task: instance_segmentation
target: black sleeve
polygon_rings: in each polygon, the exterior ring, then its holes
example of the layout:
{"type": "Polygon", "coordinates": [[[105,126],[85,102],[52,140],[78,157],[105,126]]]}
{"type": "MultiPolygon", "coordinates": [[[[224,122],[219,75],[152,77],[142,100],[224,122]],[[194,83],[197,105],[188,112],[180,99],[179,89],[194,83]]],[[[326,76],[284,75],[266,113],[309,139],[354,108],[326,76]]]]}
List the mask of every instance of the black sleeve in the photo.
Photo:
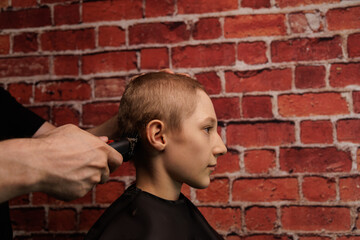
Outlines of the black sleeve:
{"type": "Polygon", "coordinates": [[[41,126],[45,121],[40,117],[23,106],[16,101],[7,91],[0,87],[0,113],[1,111],[0,120],[0,140],[3,140],[13,138],[31,137],[41,126]]]}

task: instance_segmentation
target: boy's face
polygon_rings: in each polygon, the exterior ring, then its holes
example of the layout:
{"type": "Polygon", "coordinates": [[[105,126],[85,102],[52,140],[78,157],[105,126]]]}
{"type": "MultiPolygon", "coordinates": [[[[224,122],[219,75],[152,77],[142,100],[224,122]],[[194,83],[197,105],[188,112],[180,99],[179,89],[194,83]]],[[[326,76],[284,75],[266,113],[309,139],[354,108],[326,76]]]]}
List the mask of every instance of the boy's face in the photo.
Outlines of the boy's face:
{"type": "Polygon", "coordinates": [[[210,182],[210,175],[214,170],[216,166],[218,156],[224,154],[227,150],[221,138],[217,132],[217,120],[213,105],[209,97],[205,92],[198,90],[197,93],[197,105],[193,114],[189,117],[183,120],[181,131],[174,131],[168,134],[167,141],[167,145],[164,153],[166,158],[164,164],[169,175],[175,182],[184,183],[196,188],[206,188],[210,182]]]}

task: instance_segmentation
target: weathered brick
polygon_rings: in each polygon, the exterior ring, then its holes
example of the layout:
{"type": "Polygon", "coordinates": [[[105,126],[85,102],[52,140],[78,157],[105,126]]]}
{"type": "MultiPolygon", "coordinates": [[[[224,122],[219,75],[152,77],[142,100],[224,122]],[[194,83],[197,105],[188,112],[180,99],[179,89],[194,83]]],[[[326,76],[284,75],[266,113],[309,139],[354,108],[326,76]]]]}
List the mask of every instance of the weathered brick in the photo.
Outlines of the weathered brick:
{"type": "Polygon", "coordinates": [[[280,14],[267,15],[241,15],[229,17],[225,17],[224,30],[224,34],[226,38],[240,38],[256,36],[269,36],[286,35],[285,16],[286,15],[280,14]]]}
{"type": "Polygon", "coordinates": [[[88,125],[98,125],[104,122],[112,117],[116,114],[117,114],[119,106],[119,102],[115,103],[107,102],[100,102],[96,103],[90,103],[83,106],[83,118],[82,120],[83,124],[88,125]]]}
{"type": "Polygon", "coordinates": [[[79,125],[80,121],[80,115],[78,111],[72,107],[71,106],[61,105],[63,106],[59,106],[53,107],[52,112],[52,117],[53,115],[52,122],[57,126],[62,126],[60,125],[70,124],[79,125]]]}
{"type": "Polygon", "coordinates": [[[246,118],[255,118],[259,117],[264,118],[271,118],[273,117],[272,108],[272,103],[271,101],[272,97],[268,96],[244,96],[242,99],[242,109],[243,117],[246,118]]]}
{"type": "Polygon", "coordinates": [[[220,178],[222,179],[216,179],[212,180],[208,188],[204,189],[200,189],[196,190],[196,196],[197,200],[201,203],[221,203],[226,204],[229,200],[229,191],[230,187],[229,184],[229,180],[224,178],[220,178]]]}
{"type": "MultiPolygon", "coordinates": [[[[341,237],[337,237],[337,240],[360,240],[360,236],[343,236],[341,237]]],[[[359,222],[359,218],[357,218],[357,222],[359,222]]]]}
{"type": "Polygon", "coordinates": [[[97,208],[83,208],[81,212],[80,211],[79,224],[79,230],[83,230],[88,231],[92,226],[98,219],[103,213],[105,209],[97,208]]]}
{"type": "Polygon", "coordinates": [[[345,87],[351,85],[360,85],[360,63],[348,63],[346,64],[333,64],[331,65],[329,81],[330,81],[330,85],[334,87],[345,87]]]}
{"type": "Polygon", "coordinates": [[[107,78],[105,79],[96,79],[95,82],[95,96],[96,98],[107,97],[121,97],[124,92],[126,84],[126,80],[123,78],[107,78]]]}
{"type": "Polygon", "coordinates": [[[335,179],[331,178],[315,177],[305,177],[302,184],[302,189],[305,200],[306,199],[309,201],[315,201],[322,202],[336,200],[336,184],[335,179]]]}
{"type": "Polygon", "coordinates": [[[308,236],[301,236],[300,235],[299,240],[331,240],[331,239],[330,237],[318,236],[310,236],[306,235],[308,236]]]}
{"type": "Polygon", "coordinates": [[[14,40],[13,47],[14,52],[23,52],[25,53],[30,52],[34,52],[38,50],[38,45],[37,38],[38,34],[37,33],[27,32],[25,33],[24,33],[14,36],[14,40]]]}
{"type": "Polygon", "coordinates": [[[24,104],[30,103],[30,100],[33,96],[33,84],[23,83],[12,83],[14,84],[9,84],[8,89],[7,89],[10,93],[19,103],[24,104]]]}
{"type": "Polygon", "coordinates": [[[309,28],[309,27],[307,19],[304,13],[293,13],[288,16],[290,28],[292,33],[303,33],[310,29],[309,28]]]}
{"type": "Polygon", "coordinates": [[[208,94],[218,94],[220,93],[222,88],[221,86],[221,82],[220,77],[215,73],[217,72],[203,72],[205,73],[200,73],[195,75],[195,77],[205,88],[208,94]]]}
{"type": "Polygon", "coordinates": [[[54,8],[54,19],[55,25],[73,24],[77,24],[80,23],[80,14],[79,5],[78,3],[74,3],[72,4],[60,5],[56,5],[54,8]]]}
{"type": "Polygon", "coordinates": [[[276,208],[264,207],[250,207],[245,210],[245,220],[246,228],[250,231],[270,231],[274,229],[276,225],[277,216],[276,212],[276,208]]]}
{"type": "Polygon", "coordinates": [[[238,1],[236,0],[225,0],[221,1],[213,0],[200,0],[196,1],[188,0],[179,0],[177,1],[178,13],[182,14],[195,13],[216,12],[226,11],[231,10],[237,9],[238,7],[238,1]]]}
{"type": "Polygon", "coordinates": [[[140,53],[141,55],[141,68],[144,69],[157,69],[169,68],[169,56],[168,49],[166,48],[150,48],[148,49],[141,49],[140,53]]]}
{"type": "Polygon", "coordinates": [[[291,7],[305,5],[314,4],[318,4],[333,3],[340,2],[340,0],[276,0],[276,4],[280,7],[282,8],[285,7],[291,7]]]}
{"type": "Polygon", "coordinates": [[[227,207],[227,208],[205,207],[199,207],[199,209],[209,223],[214,229],[222,231],[228,231],[231,229],[236,229],[240,230],[241,228],[241,209],[239,208],[233,208],[227,207]]]}
{"type": "Polygon", "coordinates": [[[8,54],[10,51],[10,40],[9,35],[0,35],[0,54],[8,54]]]}
{"type": "MultiPolygon", "coordinates": [[[[256,235],[246,236],[240,239],[242,240],[260,240],[258,239],[265,240],[293,240],[293,238],[292,236],[282,235],[278,235],[262,234],[258,234],[256,235]]],[[[235,239],[237,240],[236,237],[235,239]]],[[[241,238],[237,238],[239,239],[241,238]]]]}
{"type": "Polygon", "coordinates": [[[359,176],[356,176],[352,177],[348,177],[340,178],[339,185],[340,195],[340,199],[343,201],[356,201],[360,200],[360,190],[359,192],[360,184],[360,178],[359,176]]]}
{"type": "Polygon", "coordinates": [[[123,162],[121,166],[116,170],[114,172],[110,174],[111,177],[122,176],[135,176],[136,172],[133,162],[129,161],[127,162],[123,162]]]}
{"type": "Polygon", "coordinates": [[[360,39],[360,33],[356,33],[348,36],[347,48],[349,57],[359,57],[360,55],[360,43],[359,45],[360,39]]]}
{"type": "Polygon", "coordinates": [[[113,181],[108,181],[107,183],[98,185],[96,187],[96,203],[111,203],[121,196],[125,189],[125,185],[123,182],[113,181]]]}
{"type": "Polygon", "coordinates": [[[0,12],[0,29],[6,29],[23,28],[38,27],[47,26],[51,25],[51,20],[50,9],[47,7],[43,7],[41,8],[27,9],[23,10],[13,11],[4,11],[0,12]]]}
{"type": "Polygon", "coordinates": [[[343,120],[338,120],[336,124],[337,137],[338,141],[343,141],[347,142],[360,143],[360,119],[341,119],[343,120]]]}
{"type": "Polygon", "coordinates": [[[162,16],[171,15],[174,13],[175,9],[175,0],[165,0],[167,1],[161,0],[147,0],[145,3],[145,16],[148,17],[153,17],[162,16]]]}
{"type": "Polygon", "coordinates": [[[360,20],[358,16],[360,15],[360,6],[355,6],[357,7],[341,8],[335,9],[331,9],[327,12],[326,16],[327,24],[329,30],[333,30],[354,29],[359,29],[360,27],[360,20]]]}
{"type": "Polygon", "coordinates": [[[344,207],[323,207],[301,206],[292,206],[288,207],[283,207],[282,210],[281,220],[283,229],[290,230],[317,231],[325,230],[332,231],[343,231],[350,230],[351,223],[350,210],[344,207]]]}
{"type": "Polygon", "coordinates": [[[240,163],[239,157],[239,153],[236,151],[232,150],[228,150],[227,154],[219,157],[218,156],[216,169],[213,173],[213,174],[230,173],[236,172],[240,170],[240,166],[239,161],[240,163]]]}
{"type": "Polygon", "coordinates": [[[79,74],[79,56],[69,55],[62,55],[58,56],[54,56],[54,73],[57,75],[76,76],[79,74]]]}
{"type": "Polygon", "coordinates": [[[29,194],[25,194],[18,196],[10,200],[9,201],[9,206],[14,206],[25,205],[29,205],[30,203],[29,194]]]}
{"type": "Polygon", "coordinates": [[[324,115],[334,115],[345,114],[349,113],[348,106],[346,99],[339,93],[308,93],[304,94],[290,94],[280,95],[278,98],[278,111],[280,115],[285,117],[294,116],[301,116],[324,115]]]}
{"type": "Polygon", "coordinates": [[[120,27],[116,26],[102,26],[100,27],[99,28],[99,37],[98,35],[99,41],[99,46],[104,46],[102,47],[111,46],[115,46],[113,47],[124,45],[126,41],[125,38],[125,30],[120,27]]]}
{"type": "Polygon", "coordinates": [[[224,97],[220,98],[212,98],[212,100],[215,110],[217,118],[220,120],[239,119],[240,117],[240,101],[238,97],[224,97]]]}
{"type": "Polygon", "coordinates": [[[311,88],[320,88],[325,87],[325,79],[326,71],[324,66],[309,66],[301,65],[296,67],[295,72],[295,84],[296,88],[302,89],[311,88]]]}
{"type": "Polygon", "coordinates": [[[353,102],[353,106],[355,114],[356,113],[360,113],[360,91],[354,91],[352,94],[353,102]]]}
{"type": "Polygon", "coordinates": [[[271,6],[270,0],[242,0],[241,3],[241,7],[247,7],[256,9],[263,8],[270,8],[271,6]]]}
{"type": "Polygon", "coordinates": [[[224,43],[225,44],[220,44],[202,45],[194,46],[176,47],[172,49],[172,59],[173,67],[177,68],[196,67],[224,66],[234,65],[235,61],[235,48],[234,44],[230,44],[224,43]]]}
{"type": "Polygon", "coordinates": [[[57,81],[53,82],[41,82],[36,85],[35,92],[35,102],[56,101],[79,100],[83,100],[90,99],[91,95],[91,87],[87,82],[83,81],[57,81]]]}
{"type": "Polygon", "coordinates": [[[58,209],[52,208],[50,209],[49,210],[48,217],[49,221],[48,226],[49,230],[56,231],[71,231],[76,229],[76,221],[77,223],[76,214],[76,210],[74,209],[58,209]]]}
{"type": "Polygon", "coordinates": [[[193,32],[193,38],[197,40],[212,39],[218,38],[222,35],[221,25],[218,18],[203,18],[198,20],[195,24],[193,32]]]}
{"type": "Polygon", "coordinates": [[[287,90],[291,89],[292,79],[292,74],[291,69],[261,69],[263,70],[258,70],[231,72],[229,71],[225,72],[226,86],[225,85],[226,92],[246,92],[269,91],[276,91],[287,90]]]}
{"type": "Polygon", "coordinates": [[[12,209],[10,212],[10,216],[12,224],[12,226],[14,230],[35,231],[39,231],[45,228],[45,212],[44,208],[36,207],[34,208],[22,208],[12,209]]]}
{"type": "Polygon", "coordinates": [[[260,64],[267,63],[268,61],[266,54],[267,48],[266,43],[264,42],[243,42],[238,44],[237,49],[237,59],[246,63],[247,64],[260,64]]]}
{"type": "Polygon", "coordinates": [[[296,178],[261,178],[257,179],[238,179],[234,181],[232,191],[232,195],[233,201],[242,201],[261,202],[284,201],[293,201],[299,199],[298,186],[298,182],[296,178]]]}
{"type": "Polygon", "coordinates": [[[246,150],[244,155],[245,171],[249,173],[267,173],[273,169],[276,165],[275,160],[276,156],[274,150],[267,150],[261,149],[263,150],[246,150]]]}
{"type": "Polygon", "coordinates": [[[41,35],[41,45],[43,50],[48,51],[76,50],[91,49],[95,47],[95,33],[94,29],[90,28],[89,29],[71,30],[59,30],[46,32],[41,35]]]}
{"type": "Polygon", "coordinates": [[[328,147],[326,148],[281,148],[280,151],[279,162],[280,160],[280,169],[284,171],[293,172],[312,172],[316,173],[333,172],[350,172],[352,163],[351,154],[349,151],[345,151],[339,150],[334,147],[328,147]]]}
{"type": "Polygon", "coordinates": [[[114,21],[118,20],[127,19],[135,19],[142,18],[142,0],[106,0],[104,1],[92,1],[83,3],[83,21],[86,22],[114,21]]]}
{"type": "Polygon", "coordinates": [[[0,0],[0,8],[7,8],[9,5],[9,1],[7,0],[0,0]]]}
{"type": "Polygon", "coordinates": [[[84,196],[80,198],[70,201],[62,201],[48,195],[44,193],[40,192],[36,192],[32,193],[32,204],[35,205],[44,205],[48,204],[60,206],[72,206],[75,204],[90,204],[92,201],[92,191],[90,191],[84,196]]]}
{"type": "Polygon", "coordinates": [[[82,56],[82,73],[87,74],[107,72],[113,72],[125,70],[131,70],[136,69],[137,64],[136,53],[135,51],[122,51],[118,52],[108,52],[88,55],[82,56]]]}
{"type": "Polygon", "coordinates": [[[301,142],[306,143],[332,143],[333,141],[333,134],[332,123],[329,121],[302,121],[300,125],[301,130],[300,134],[301,142]]]}
{"type": "Polygon", "coordinates": [[[49,62],[48,57],[19,57],[17,58],[4,58],[0,59],[0,77],[25,76],[29,76],[44,75],[49,73],[49,62]]]}
{"type": "Polygon", "coordinates": [[[266,146],[268,145],[273,146],[292,143],[295,141],[295,130],[293,122],[260,122],[258,123],[247,123],[233,124],[229,124],[227,128],[227,144],[230,146],[234,145],[238,145],[247,147],[254,146],[266,146]]]}
{"type": "Polygon", "coordinates": [[[44,119],[44,120],[48,121],[52,120],[50,118],[50,108],[47,106],[41,106],[37,107],[29,107],[30,110],[44,119]]]}
{"type": "Polygon", "coordinates": [[[302,61],[319,60],[342,58],[341,38],[338,35],[333,37],[321,38],[312,38],[292,39],[284,41],[275,41],[271,43],[271,56],[273,62],[302,61]]]}

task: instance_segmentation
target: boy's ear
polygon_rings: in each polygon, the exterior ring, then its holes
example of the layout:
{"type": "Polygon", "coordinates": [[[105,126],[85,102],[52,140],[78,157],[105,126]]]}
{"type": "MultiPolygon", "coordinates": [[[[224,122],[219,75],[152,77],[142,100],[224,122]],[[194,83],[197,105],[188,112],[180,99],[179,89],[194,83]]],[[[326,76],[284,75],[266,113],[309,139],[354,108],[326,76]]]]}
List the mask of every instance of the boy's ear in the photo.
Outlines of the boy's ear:
{"type": "Polygon", "coordinates": [[[163,122],[159,120],[152,120],[147,124],[146,131],[146,136],[149,143],[149,144],[157,150],[159,151],[163,151],[165,149],[166,143],[166,139],[164,133],[164,127],[165,127],[163,122]]]}

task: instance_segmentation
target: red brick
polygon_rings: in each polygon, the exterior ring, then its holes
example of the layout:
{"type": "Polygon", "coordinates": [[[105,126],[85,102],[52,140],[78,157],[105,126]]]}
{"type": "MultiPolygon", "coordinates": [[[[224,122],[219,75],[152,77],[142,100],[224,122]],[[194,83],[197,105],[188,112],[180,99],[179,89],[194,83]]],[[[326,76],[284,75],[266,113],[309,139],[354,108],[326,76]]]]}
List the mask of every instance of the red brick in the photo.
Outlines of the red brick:
{"type": "Polygon", "coordinates": [[[332,123],[329,121],[302,121],[300,125],[301,129],[300,136],[301,138],[301,142],[306,143],[332,143],[333,141],[333,134],[332,123]]]}
{"type": "Polygon", "coordinates": [[[147,0],[145,3],[145,16],[148,17],[155,17],[162,16],[171,15],[174,13],[175,9],[175,1],[173,0],[165,0],[167,1],[161,0],[147,0]]]}
{"type": "Polygon", "coordinates": [[[268,146],[266,145],[275,146],[285,144],[293,143],[295,140],[295,130],[293,122],[260,122],[258,123],[247,123],[233,124],[229,124],[227,128],[227,144],[231,146],[234,145],[238,145],[247,147],[256,146],[268,146]]]}
{"type": "Polygon", "coordinates": [[[256,9],[263,8],[270,8],[271,6],[270,0],[242,0],[241,3],[241,7],[247,7],[256,9]]]}
{"type": "Polygon", "coordinates": [[[286,33],[285,19],[285,15],[281,14],[275,14],[273,15],[241,15],[230,17],[225,17],[224,28],[224,34],[226,38],[238,38],[258,36],[270,36],[285,35],[286,33]]]}
{"type": "Polygon", "coordinates": [[[267,63],[268,61],[266,54],[267,47],[265,42],[243,42],[238,44],[237,50],[237,57],[239,61],[243,61],[247,64],[260,64],[267,63]]]}
{"type": "Polygon", "coordinates": [[[293,238],[292,236],[282,235],[266,235],[260,234],[258,235],[246,236],[240,239],[243,240],[275,240],[293,240],[293,238]]]}
{"type": "Polygon", "coordinates": [[[12,224],[14,230],[35,231],[39,231],[45,228],[45,210],[42,208],[18,208],[16,209],[11,209],[10,214],[10,216],[12,224]]]}
{"type": "Polygon", "coordinates": [[[110,181],[104,184],[100,184],[96,186],[96,203],[111,203],[117,199],[123,193],[125,189],[125,184],[122,182],[114,181],[110,181]]]}
{"type": "Polygon", "coordinates": [[[135,51],[122,51],[120,52],[108,52],[88,55],[82,56],[82,73],[85,74],[97,73],[108,72],[113,72],[125,70],[132,70],[137,68],[137,62],[136,55],[135,51]]]}
{"type": "Polygon", "coordinates": [[[330,81],[330,85],[334,87],[345,87],[351,85],[360,85],[360,63],[348,63],[346,64],[333,64],[331,65],[329,81],[330,81]]]}
{"type": "Polygon", "coordinates": [[[360,168],[360,148],[358,148],[357,151],[356,157],[357,169],[359,172],[360,168]]]}
{"type": "Polygon", "coordinates": [[[20,57],[16,58],[4,58],[0,59],[0,77],[26,76],[43,75],[48,74],[49,72],[49,62],[48,57],[20,57]]]}
{"type": "Polygon", "coordinates": [[[194,46],[176,47],[172,49],[172,59],[173,67],[177,68],[198,67],[223,66],[235,65],[235,48],[234,44],[225,44],[220,44],[202,45],[194,46]]]}
{"type": "Polygon", "coordinates": [[[325,79],[326,71],[324,66],[297,66],[295,70],[295,84],[296,88],[302,89],[311,88],[320,88],[325,87],[325,79]]]}
{"type": "Polygon", "coordinates": [[[27,205],[31,204],[30,203],[29,194],[24,194],[20,196],[18,196],[10,200],[9,201],[9,206],[27,205]]]}
{"type": "Polygon", "coordinates": [[[239,161],[240,163],[239,157],[239,153],[236,151],[232,150],[228,150],[227,154],[219,157],[218,156],[216,169],[213,173],[213,174],[230,173],[238,172],[240,169],[239,161]]]}
{"type": "Polygon", "coordinates": [[[232,193],[233,201],[242,201],[261,202],[284,201],[291,201],[299,199],[298,186],[298,182],[296,178],[262,178],[258,179],[241,179],[235,180],[233,184],[232,193]]]}
{"type": "Polygon", "coordinates": [[[73,24],[77,24],[80,23],[80,15],[79,4],[77,3],[73,3],[75,4],[58,5],[54,6],[54,19],[55,25],[73,24]]]}
{"type": "Polygon", "coordinates": [[[319,237],[315,236],[301,236],[300,235],[299,240],[331,240],[331,239],[330,237],[326,237],[318,236],[319,237]]]}
{"type": "Polygon", "coordinates": [[[340,2],[340,0],[276,0],[276,4],[280,7],[282,8],[287,7],[291,7],[303,5],[318,4],[333,3],[340,2]]]}
{"type": "Polygon", "coordinates": [[[95,33],[94,29],[90,28],[89,29],[73,30],[61,30],[46,32],[41,35],[41,40],[42,50],[49,51],[75,50],[91,49],[95,47],[95,33]]]}
{"type": "Polygon", "coordinates": [[[43,8],[30,9],[15,11],[6,11],[0,12],[0,29],[26,28],[47,26],[51,25],[51,20],[50,9],[47,7],[41,7],[43,8]]]}
{"type": "Polygon", "coordinates": [[[30,110],[44,119],[44,120],[49,121],[50,121],[50,108],[46,106],[40,106],[38,107],[29,107],[30,110]]]}
{"type": "Polygon", "coordinates": [[[37,33],[26,32],[19,35],[14,36],[14,40],[13,49],[14,52],[23,52],[25,53],[30,52],[34,52],[38,50],[37,33]]]}
{"type": "Polygon", "coordinates": [[[35,6],[37,5],[37,1],[35,0],[12,0],[12,6],[15,7],[30,7],[35,6]]]}
{"type": "Polygon", "coordinates": [[[328,29],[331,30],[355,29],[360,29],[360,21],[359,17],[360,13],[360,7],[356,5],[356,7],[343,8],[335,9],[331,9],[327,12],[326,16],[328,29]]]}
{"type": "Polygon", "coordinates": [[[9,35],[0,35],[0,54],[8,54],[10,51],[10,40],[9,35]]]}
{"type": "Polygon", "coordinates": [[[102,214],[104,211],[104,209],[96,208],[83,208],[81,212],[80,213],[79,230],[83,230],[88,231],[92,226],[98,219],[102,214]]]}
{"type": "Polygon", "coordinates": [[[341,38],[338,36],[333,37],[321,38],[312,38],[294,39],[283,41],[275,41],[271,43],[271,54],[273,62],[302,61],[319,60],[333,59],[338,58],[342,58],[341,38]]]}
{"type": "Polygon", "coordinates": [[[151,48],[149,49],[141,49],[140,54],[141,52],[141,68],[144,69],[157,69],[169,68],[169,56],[168,49],[166,48],[151,48]]]}
{"type": "Polygon", "coordinates": [[[8,89],[8,90],[12,96],[16,98],[16,99],[19,103],[24,104],[30,103],[30,100],[33,96],[33,86],[32,84],[24,83],[15,83],[13,84],[9,84],[8,89]]]}
{"type": "Polygon", "coordinates": [[[347,48],[349,57],[359,57],[360,55],[360,43],[359,45],[360,39],[360,33],[356,33],[348,36],[347,48]]]}
{"type": "Polygon", "coordinates": [[[340,178],[339,185],[340,195],[340,199],[343,201],[356,201],[360,200],[360,194],[359,190],[360,186],[360,178],[359,176],[356,176],[352,177],[340,178]]]}
{"type": "Polygon", "coordinates": [[[195,26],[193,32],[193,38],[197,40],[212,39],[218,38],[221,36],[222,32],[221,25],[218,19],[216,18],[203,18],[198,20],[195,24],[195,26]]]}
{"type": "Polygon", "coordinates": [[[122,176],[135,176],[136,172],[135,168],[133,164],[133,162],[129,161],[131,162],[123,162],[121,166],[110,175],[111,177],[122,176]]]}
{"type": "Polygon", "coordinates": [[[104,47],[108,46],[112,46],[114,47],[124,45],[126,41],[125,40],[125,30],[120,27],[116,26],[101,26],[99,29],[99,46],[103,46],[104,47]]]}
{"type": "Polygon", "coordinates": [[[276,91],[287,90],[291,89],[292,79],[292,74],[291,69],[264,69],[260,70],[256,70],[237,72],[225,72],[226,86],[226,92],[243,92],[272,91],[276,91]]]}
{"type": "Polygon", "coordinates": [[[32,198],[32,204],[35,205],[41,205],[48,204],[60,206],[72,206],[77,204],[87,205],[91,203],[92,201],[92,191],[90,191],[84,196],[80,198],[70,201],[62,201],[48,195],[44,193],[38,192],[36,192],[32,193],[33,197],[32,198]]]}
{"type": "Polygon", "coordinates": [[[191,187],[187,186],[189,185],[183,184],[181,188],[181,193],[185,195],[187,198],[191,199],[190,193],[191,189],[191,187]]]}
{"type": "Polygon", "coordinates": [[[35,92],[35,102],[54,101],[80,100],[85,100],[90,99],[91,95],[91,87],[87,82],[83,81],[57,81],[53,82],[41,82],[36,85],[35,92]]]}
{"type": "Polygon", "coordinates": [[[90,103],[83,106],[83,118],[82,120],[83,124],[88,125],[98,125],[104,122],[112,117],[116,114],[117,114],[119,106],[119,103],[104,102],[100,102],[98,103],[90,103]]]}
{"type": "Polygon", "coordinates": [[[353,102],[354,112],[356,113],[360,113],[360,91],[354,91],[352,94],[353,102]]]}
{"type": "Polygon", "coordinates": [[[79,72],[79,58],[78,56],[70,55],[62,55],[60,56],[54,56],[54,73],[57,75],[78,76],[79,72]]]}
{"type": "Polygon", "coordinates": [[[240,102],[238,97],[224,97],[220,98],[212,98],[212,100],[215,110],[217,118],[220,120],[239,119],[240,117],[240,102]]]}
{"type": "Polygon", "coordinates": [[[280,169],[284,171],[293,172],[297,173],[300,172],[312,172],[316,173],[335,172],[349,172],[351,169],[352,161],[350,152],[346,151],[339,150],[334,147],[329,147],[327,148],[281,148],[279,160],[280,160],[280,169]]]}
{"type": "Polygon", "coordinates": [[[338,141],[351,142],[356,143],[360,143],[360,119],[341,119],[343,120],[338,120],[336,124],[337,137],[338,141]]]}
{"type": "Polygon", "coordinates": [[[345,114],[349,113],[348,106],[346,99],[342,97],[340,93],[309,93],[305,94],[295,94],[279,95],[278,100],[279,114],[284,117],[297,116],[302,116],[325,115],[334,115],[345,114]]]}
{"type": "Polygon", "coordinates": [[[57,126],[65,125],[66,124],[70,124],[79,125],[80,121],[80,115],[78,111],[72,107],[64,105],[62,106],[53,107],[52,112],[53,117],[52,122],[57,126]]]}
{"type": "MultiPolygon", "coordinates": [[[[337,240],[360,240],[360,236],[343,236],[341,237],[337,237],[337,240]]],[[[357,218],[357,222],[358,220],[360,218],[357,218]]]]}
{"type": "Polygon", "coordinates": [[[283,207],[281,220],[283,229],[288,230],[318,231],[343,231],[350,230],[351,224],[351,220],[350,211],[348,208],[340,207],[315,207],[292,206],[288,207],[283,207]]]}
{"type": "Polygon", "coordinates": [[[107,0],[103,1],[95,1],[87,2],[83,3],[83,21],[86,22],[115,21],[117,20],[128,19],[137,19],[142,18],[142,0],[107,0]]]}
{"type": "Polygon", "coordinates": [[[126,85],[126,80],[123,78],[108,78],[106,79],[96,79],[95,82],[95,97],[99,98],[104,97],[121,97],[124,92],[126,85]]]}
{"type": "Polygon", "coordinates": [[[129,28],[129,38],[130,44],[158,43],[175,43],[184,41],[189,40],[190,35],[190,31],[187,26],[184,22],[162,22],[158,23],[143,23],[134,25],[129,28]]]}
{"type": "Polygon", "coordinates": [[[76,226],[77,219],[76,218],[76,210],[72,209],[50,209],[48,215],[49,222],[48,225],[49,230],[56,231],[70,231],[75,230],[76,226]]]}
{"type": "Polygon", "coordinates": [[[241,228],[241,209],[239,208],[225,208],[205,207],[199,207],[199,209],[211,226],[218,231],[228,231],[231,229],[236,229],[240,230],[241,228]]]}
{"type": "Polygon", "coordinates": [[[293,14],[289,14],[288,19],[289,17],[289,23],[291,30],[292,33],[304,33],[308,30],[310,30],[309,27],[309,25],[306,17],[304,13],[291,13],[293,14]]]}
{"type": "Polygon", "coordinates": [[[0,0],[0,8],[7,8],[9,5],[9,1],[7,0],[0,0]]]}
{"type": "Polygon", "coordinates": [[[212,180],[208,188],[199,190],[199,189],[196,190],[196,194],[197,200],[201,203],[221,203],[226,204],[229,200],[229,188],[230,190],[229,184],[229,180],[224,178],[225,179],[216,179],[212,180]]]}
{"type": "Polygon", "coordinates": [[[245,216],[246,228],[250,231],[270,231],[274,229],[276,225],[277,216],[276,212],[276,208],[252,207],[246,209],[245,216]]]}
{"type": "Polygon", "coordinates": [[[275,152],[272,150],[246,150],[244,155],[245,171],[249,173],[269,173],[272,169],[276,167],[275,159],[276,157],[275,152]]]}
{"type": "Polygon", "coordinates": [[[302,189],[305,200],[306,199],[309,201],[316,201],[320,202],[331,201],[336,200],[336,184],[335,179],[330,178],[316,177],[305,177],[302,184],[302,189]]]}
{"type": "Polygon", "coordinates": [[[220,78],[217,74],[216,72],[203,72],[205,73],[200,73],[195,75],[195,77],[205,88],[208,94],[218,94],[220,93],[222,88],[221,86],[221,82],[220,78]]]}
{"type": "Polygon", "coordinates": [[[196,1],[188,0],[179,0],[177,1],[178,9],[178,13],[181,14],[196,13],[215,12],[219,12],[223,11],[234,10],[238,8],[238,4],[237,0],[225,0],[221,1],[213,0],[200,0],[196,1]]]}
{"type": "MultiPolygon", "coordinates": [[[[58,3],[62,3],[69,2],[69,0],[40,0],[40,2],[44,4],[44,3],[47,4],[58,3]]],[[[75,0],[76,1],[80,2],[79,1],[79,0],[75,0]]],[[[73,1],[74,1],[74,0],[70,0],[73,1]]]]}
{"type": "Polygon", "coordinates": [[[264,118],[271,118],[273,117],[272,108],[272,104],[271,99],[273,99],[269,96],[244,96],[242,100],[242,109],[243,117],[246,118],[255,118],[259,117],[264,118]]]}

